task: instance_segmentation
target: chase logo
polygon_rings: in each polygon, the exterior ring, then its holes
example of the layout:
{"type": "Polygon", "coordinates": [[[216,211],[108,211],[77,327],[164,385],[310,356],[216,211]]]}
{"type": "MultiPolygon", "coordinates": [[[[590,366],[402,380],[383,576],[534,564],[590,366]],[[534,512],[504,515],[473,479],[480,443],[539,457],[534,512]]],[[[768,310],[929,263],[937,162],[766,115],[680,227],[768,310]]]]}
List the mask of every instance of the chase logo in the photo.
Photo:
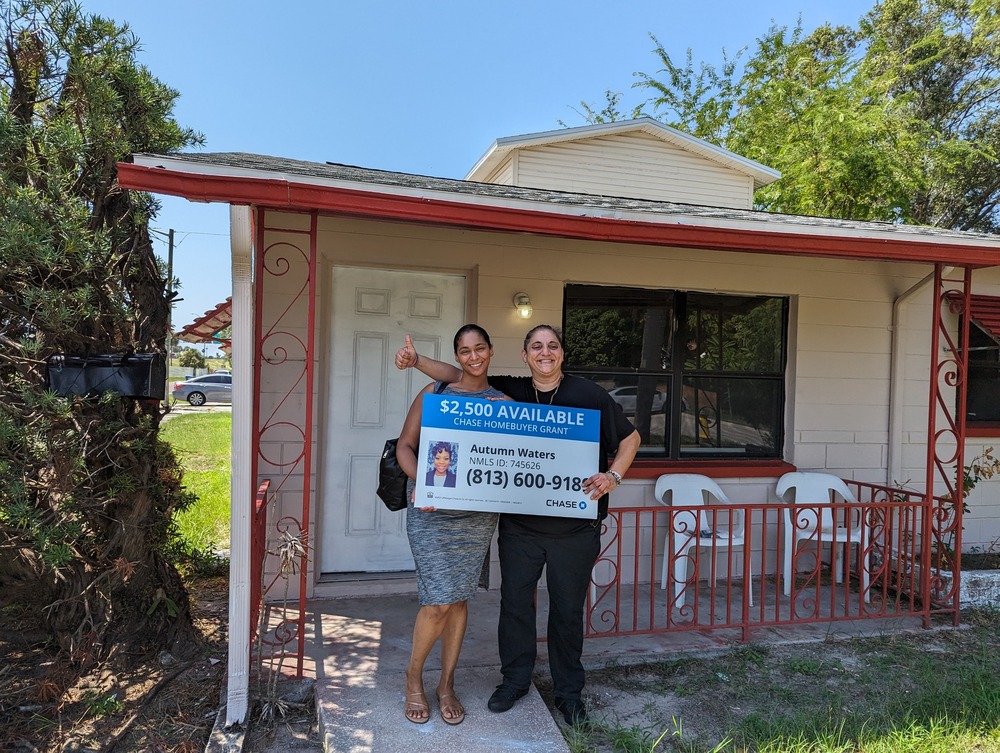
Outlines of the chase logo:
{"type": "Polygon", "coordinates": [[[580,510],[586,510],[587,508],[587,502],[585,501],[581,501],[578,506],[580,510]]]}

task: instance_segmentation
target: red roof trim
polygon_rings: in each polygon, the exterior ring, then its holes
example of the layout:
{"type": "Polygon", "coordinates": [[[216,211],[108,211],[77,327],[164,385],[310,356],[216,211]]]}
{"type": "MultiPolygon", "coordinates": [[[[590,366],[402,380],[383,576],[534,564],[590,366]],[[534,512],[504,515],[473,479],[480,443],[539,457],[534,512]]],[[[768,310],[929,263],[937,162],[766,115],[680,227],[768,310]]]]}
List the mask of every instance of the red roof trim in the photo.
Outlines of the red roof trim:
{"type": "Polygon", "coordinates": [[[121,187],[179,196],[198,201],[253,205],[284,209],[318,210],[335,215],[536,234],[589,240],[730,251],[886,261],[937,262],[973,266],[993,266],[1000,263],[1000,252],[966,244],[941,244],[934,241],[835,237],[820,234],[792,233],[645,222],[585,216],[564,215],[547,212],[296,183],[283,180],[185,173],[119,162],[118,177],[121,187]]]}

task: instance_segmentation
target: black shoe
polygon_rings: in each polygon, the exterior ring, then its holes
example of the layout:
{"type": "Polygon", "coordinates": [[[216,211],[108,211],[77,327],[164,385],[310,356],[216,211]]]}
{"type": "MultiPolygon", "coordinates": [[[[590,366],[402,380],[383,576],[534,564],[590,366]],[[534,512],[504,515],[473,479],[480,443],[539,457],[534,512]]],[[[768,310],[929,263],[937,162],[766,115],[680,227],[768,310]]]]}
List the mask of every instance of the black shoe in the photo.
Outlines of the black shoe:
{"type": "Polygon", "coordinates": [[[586,707],[584,703],[581,699],[556,699],[554,704],[556,709],[562,713],[567,724],[572,725],[585,725],[588,721],[588,717],[586,707]]]}
{"type": "Polygon", "coordinates": [[[528,694],[528,688],[516,688],[507,684],[500,684],[496,689],[491,696],[488,702],[488,708],[491,712],[498,713],[502,713],[511,709],[517,700],[528,694]]]}

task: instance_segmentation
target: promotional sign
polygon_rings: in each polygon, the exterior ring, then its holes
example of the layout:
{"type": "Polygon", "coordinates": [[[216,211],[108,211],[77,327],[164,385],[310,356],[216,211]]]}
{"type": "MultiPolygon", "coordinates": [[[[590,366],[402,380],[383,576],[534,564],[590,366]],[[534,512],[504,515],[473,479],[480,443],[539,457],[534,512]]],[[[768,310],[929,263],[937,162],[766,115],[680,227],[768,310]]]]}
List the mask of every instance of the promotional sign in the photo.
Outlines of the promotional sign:
{"type": "Polygon", "coordinates": [[[453,395],[426,394],[423,400],[415,506],[476,511],[586,518],[596,519],[598,504],[582,490],[584,480],[598,471],[600,414],[597,410],[490,400],[453,395]]]}

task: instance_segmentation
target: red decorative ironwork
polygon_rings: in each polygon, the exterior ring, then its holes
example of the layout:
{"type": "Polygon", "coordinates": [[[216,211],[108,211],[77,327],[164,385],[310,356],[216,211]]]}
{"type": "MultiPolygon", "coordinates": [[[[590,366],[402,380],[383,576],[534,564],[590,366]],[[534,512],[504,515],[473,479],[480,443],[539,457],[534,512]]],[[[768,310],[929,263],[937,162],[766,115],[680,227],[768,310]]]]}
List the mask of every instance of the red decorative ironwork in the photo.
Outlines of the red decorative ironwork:
{"type": "Polygon", "coordinates": [[[295,656],[298,676],[303,672],[309,537],[311,489],[317,235],[317,214],[311,213],[309,231],[268,225],[268,212],[261,208],[258,213],[255,280],[255,342],[259,355],[254,360],[254,385],[252,478],[269,482],[267,503],[256,517],[251,571],[260,585],[252,595],[254,615],[268,603],[267,620],[251,622],[251,651],[279,666],[288,655],[295,656]],[[294,607],[288,603],[292,576],[298,577],[294,607]],[[277,390],[267,392],[270,403],[265,412],[262,403],[262,384],[277,390]],[[276,521],[269,528],[267,511],[274,509],[276,521]],[[299,509],[284,509],[298,495],[299,509]],[[306,327],[305,340],[299,334],[304,320],[306,327]],[[294,490],[295,481],[301,484],[301,492],[294,490]]]}
{"type": "Polygon", "coordinates": [[[612,630],[617,628],[617,614],[620,607],[617,585],[620,581],[619,565],[621,558],[620,518],[616,516],[608,516],[602,523],[601,536],[603,545],[592,571],[592,583],[589,596],[588,623],[596,620],[599,625],[608,620],[612,630]]]}
{"type": "Polygon", "coordinates": [[[697,506],[613,507],[602,525],[602,550],[594,566],[585,627],[587,637],[624,636],[682,630],[726,630],[735,632],[740,640],[749,641],[754,630],[780,625],[891,618],[928,618],[932,614],[949,614],[951,605],[935,600],[926,579],[922,577],[921,552],[928,548],[924,535],[926,512],[925,497],[921,492],[847,481],[859,503],[809,503],[811,511],[826,511],[847,526],[842,539],[823,543],[807,538],[800,540],[787,597],[781,573],[785,538],[784,511],[793,521],[802,505],[765,503],[697,506]],[[669,534],[689,526],[697,513],[726,517],[738,513],[744,516],[748,546],[734,548],[722,535],[715,545],[675,551],[669,534]],[[853,543],[842,563],[843,578],[837,578],[835,553],[864,525],[863,544],[853,543]],[[674,566],[682,558],[686,560],[682,581],[675,578],[674,566]],[[664,556],[667,560],[665,583],[662,579],[664,556]],[[742,574],[753,573],[748,583],[742,574]],[[752,605],[746,591],[752,589],[752,605]]]}
{"type": "Polygon", "coordinates": [[[924,529],[922,539],[927,545],[922,549],[921,574],[924,581],[921,591],[929,593],[936,602],[950,604],[956,626],[959,620],[960,557],[964,492],[964,455],[965,451],[969,321],[968,315],[971,293],[971,268],[964,268],[961,279],[946,278],[943,264],[935,264],[933,319],[932,323],[928,418],[924,529]],[[957,337],[952,334],[952,321],[945,317],[946,312],[959,322],[957,337]]]}

